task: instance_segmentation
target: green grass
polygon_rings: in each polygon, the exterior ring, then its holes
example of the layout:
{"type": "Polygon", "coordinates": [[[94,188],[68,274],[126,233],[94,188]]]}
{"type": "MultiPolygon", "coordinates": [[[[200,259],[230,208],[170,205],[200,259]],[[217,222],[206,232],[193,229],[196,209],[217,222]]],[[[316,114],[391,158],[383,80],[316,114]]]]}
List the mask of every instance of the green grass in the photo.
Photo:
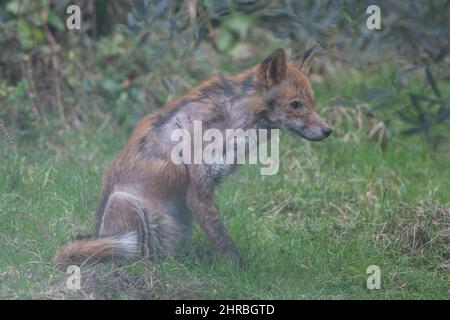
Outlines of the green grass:
{"type": "MultiPolygon", "coordinates": [[[[188,256],[135,264],[116,268],[108,265],[84,270],[84,292],[69,292],[64,288],[65,274],[54,268],[50,261],[58,247],[73,236],[91,232],[94,224],[94,211],[98,197],[102,171],[126,142],[129,132],[119,128],[106,118],[103,124],[58,132],[47,131],[38,144],[20,140],[11,146],[0,136],[0,298],[123,298],[324,299],[448,299],[450,283],[449,268],[450,156],[443,152],[431,153],[421,138],[393,138],[383,150],[361,130],[350,138],[337,127],[332,138],[319,143],[311,143],[283,134],[280,147],[281,157],[280,171],[274,176],[260,176],[258,166],[243,166],[217,190],[218,205],[228,230],[241,250],[245,263],[242,271],[214,255],[196,224],[191,252],[188,256]],[[377,264],[381,269],[381,290],[366,289],[366,268],[377,264]]],[[[323,93],[318,103],[324,105],[331,96],[326,85],[317,85],[316,94],[323,93]]],[[[358,83],[349,81],[335,89],[349,95],[358,83]]]]}

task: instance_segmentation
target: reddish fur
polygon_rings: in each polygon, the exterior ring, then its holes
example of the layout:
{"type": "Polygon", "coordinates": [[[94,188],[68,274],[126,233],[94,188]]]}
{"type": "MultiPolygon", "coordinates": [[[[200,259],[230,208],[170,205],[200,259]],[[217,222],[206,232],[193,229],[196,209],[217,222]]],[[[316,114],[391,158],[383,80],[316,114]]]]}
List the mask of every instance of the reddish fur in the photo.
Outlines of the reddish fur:
{"type": "MultiPolygon", "coordinates": [[[[212,123],[216,122],[231,128],[255,127],[265,113],[272,112],[272,119],[283,121],[296,121],[312,128],[323,128],[328,126],[314,111],[314,95],[309,81],[305,73],[312,58],[309,54],[301,60],[287,63],[283,49],[278,49],[260,64],[243,72],[236,76],[227,78],[235,92],[240,92],[243,83],[252,75],[254,86],[233,106],[229,103],[232,98],[225,95],[221,90],[221,79],[213,77],[191,90],[185,95],[167,104],[164,110],[144,117],[136,126],[127,144],[107,171],[104,177],[102,193],[97,211],[97,238],[70,242],[59,250],[56,260],[60,262],[72,261],[81,262],[90,257],[100,260],[111,255],[113,246],[113,236],[136,230],[140,241],[145,241],[151,236],[159,249],[166,250],[180,242],[186,242],[184,234],[189,224],[189,212],[194,212],[207,237],[220,254],[239,258],[237,249],[225,229],[214,201],[215,178],[210,176],[209,168],[201,165],[178,165],[171,162],[167,141],[166,125],[171,130],[175,129],[174,122],[179,126],[188,126],[196,120],[212,123]],[[301,112],[289,108],[289,102],[294,99],[300,99],[306,108],[301,112]],[[154,230],[149,230],[153,225],[157,225],[154,230]]],[[[144,248],[143,252],[147,252],[149,243],[143,243],[144,248]]],[[[272,120],[263,118],[266,122],[272,120]]]]}
{"type": "Polygon", "coordinates": [[[114,245],[115,241],[112,237],[106,237],[104,238],[95,238],[79,240],[73,240],[67,243],[62,247],[59,250],[54,260],[58,264],[64,266],[70,264],[81,264],[88,261],[92,262],[110,258],[113,256],[114,245]]]}

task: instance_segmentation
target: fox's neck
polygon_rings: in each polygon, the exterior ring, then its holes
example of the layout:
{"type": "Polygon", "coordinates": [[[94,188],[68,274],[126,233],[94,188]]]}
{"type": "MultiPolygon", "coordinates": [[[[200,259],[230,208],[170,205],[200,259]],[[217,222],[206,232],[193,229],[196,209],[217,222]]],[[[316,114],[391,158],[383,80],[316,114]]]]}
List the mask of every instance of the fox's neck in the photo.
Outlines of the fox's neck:
{"type": "Polygon", "coordinates": [[[226,78],[230,83],[234,85],[234,95],[230,95],[225,92],[222,94],[227,98],[235,105],[239,108],[236,109],[242,109],[247,116],[248,117],[253,119],[253,123],[250,127],[269,129],[274,128],[270,122],[264,118],[264,112],[268,106],[269,101],[266,101],[268,97],[265,90],[260,84],[258,80],[259,66],[256,66],[237,75],[226,78]]]}
{"type": "Polygon", "coordinates": [[[196,94],[199,98],[211,101],[222,109],[227,111],[231,117],[236,119],[232,124],[233,128],[236,124],[239,128],[239,123],[246,127],[267,127],[262,115],[263,112],[267,106],[264,97],[263,90],[258,82],[257,75],[257,67],[254,67],[234,76],[222,77],[216,77],[204,83],[195,89],[196,94]]]}

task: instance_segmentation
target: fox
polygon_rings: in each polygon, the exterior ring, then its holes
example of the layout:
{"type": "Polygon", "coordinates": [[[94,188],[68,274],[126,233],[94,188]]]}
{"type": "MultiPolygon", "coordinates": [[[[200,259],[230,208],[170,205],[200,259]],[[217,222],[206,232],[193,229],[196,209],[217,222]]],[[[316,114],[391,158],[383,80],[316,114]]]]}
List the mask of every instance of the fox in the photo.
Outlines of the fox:
{"type": "Polygon", "coordinates": [[[240,265],[244,262],[236,245],[229,235],[221,219],[214,197],[217,186],[234,171],[235,164],[173,163],[170,155],[175,142],[171,140],[171,132],[179,128],[191,130],[193,121],[202,121],[204,129],[214,128],[223,132],[227,129],[279,129],[287,131],[297,137],[313,141],[320,141],[330,136],[332,129],[315,111],[314,95],[308,74],[317,46],[313,46],[303,54],[297,55],[288,60],[284,49],[279,48],[256,65],[234,76],[222,77],[214,76],[192,89],[185,95],[171,101],[162,109],[146,115],[137,123],[126,145],[104,173],[100,197],[96,211],[96,223],[93,235],[69,241],[59,248],[53,261],[61,266],[91,262],[112,261],[127,259],[151,258],[161,256],[181,254],[187,252],[191,238],[192,222],[196,219],[213,249],[222,257],[228,257],[240,265]],[[241,89],[242,94],[236,95],[229,91],[235,92],[241,89]]]}

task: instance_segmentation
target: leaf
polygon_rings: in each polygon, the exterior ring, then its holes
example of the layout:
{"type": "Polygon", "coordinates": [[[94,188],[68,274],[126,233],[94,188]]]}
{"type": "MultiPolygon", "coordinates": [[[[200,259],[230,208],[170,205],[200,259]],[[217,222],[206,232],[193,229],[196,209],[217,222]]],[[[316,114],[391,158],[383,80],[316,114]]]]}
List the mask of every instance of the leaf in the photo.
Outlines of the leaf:
{"type": "Polygon", "coordinates": [[[111,79],[102,79],[98,81],[98,83],[99,87],[109,93],[112,94],[118,91],[121,87],[117,82],[111,79]]]}
{"type": "Polygon", "coordinates": [[[154,10],[154,12],[150,18],[148,23],[151,25],[154,21],[162,16],[165,12],[171,3],[171,1],[167,0],[163,0],[161,1],[160,1],[154,10]]]}
{"type": "Polygon", "coordinates": [[[449,120],[450,120],[450,109],[445,109],[441,108],[438,112],[435,118],[435,122],[437,123],[441,123],[446,121],[449,120]]]}
{"type": "Polygon", "coordinates": [[[233,38],[231,33],[225,29],[221,29],[219,35],[215,40],[215,41],[217,48],[220,52],[223,52],[229,49],[231,46],[233,42],[233,38]]]}
{"type": "Polygon", "coordinates": [[[135,16],[130,12],[127,15],[127,23],[129,27],[132,27],[136,26],[137,23],[136,22],[135,16]]]}
{"type": "Polygon", "coordinates": [[[18,20],[17,24],[17,28],[19,37],[19,41],[23,49],[30,49],[40,44],[44,43],[45,36],[42,31],[38,28],[28,23],[24,20],[18,20]]]}
{"type": "Polygon", "coordinates": [[[156,60],[162,57],[169,49],[169,47],[165,44],[164,44],[158,48],[155,53],[152,54],[149,59],[148,63],[152,63],[156,60]]]}
{"type": "Polygon", "coordinates": [[[149,4],[149,0],[133,0],[133,5],[136,10],[136,12],[141,14],[147,11],[147,8],[149,4]]]}
{"type": "Polygon", "coordinates": [[[48,23],[53,27],[59,31],[64,30],[65,28],[65,26],[61,18],[52,11],[49,11],[48,16],[48,23]]]}
{"type": "Polygon", "coordinates": [[[175,91],[175,87],[170,79],[166,78],[167,77],[162,77],[161,81],[166,90],[170,93],[174,93],[175,91]]]}
{"type": "Polygon", "coordinates": [[[386,90],[377,88],[367,88],[366,90],[366,94],[367,94],[369,99],[377,99],[390,97],[393,95],[391,91],[386,90]]]}
{"type": "Polygon", "coordinates": [[[417,119],[412,116],[404,111],[401,111],[397,112],[398,115],[401,120],[407,123],[416,124],[418,123],[417,119]]]}
{"type": "Polygon", "coordinates": [[[441,103],[440,102],[439,100],[430,98],[426,96],[418,94],[411,94],[409,95],[413,97],[419,102],[428,102],[430,106],[437,104],[441,103]]]}
{"type": "Polygon", "coordinates": [[[409,94],[412,105],[417,112],[419,116],[420,120],[424,121],[423,120],[425,119],[425,115],[423,110],[420,104],[419,100],[417,96],[413,94],[409,94]]]}
{"type": "Polygon", "coordinates": [[[197,49],[200,44],[205,40],[209,33],[209,29],[203,26],[200,26],[196,35],[196,37],[195,42],[193,46],[193,50],[197,49]]]}
{"type": "Polygon", "coordinates": [[[225,21],[224,23],[224,27],[235,32],[239,34],[240,37],[244,37],[248,35],[247,34],[251,26],[252,22],[252,21],[251,17],[244,15],[235,15],[225,21]]]}
{"type": "Polygon", "coordinates": [[[6,10],[10,12],[15,15],[19,15],[24,13],[25,11],[26,5],[23,4],[22,1],[16,0],[14,1],[10,1],[6,6],[6,10]]]}
{"type": "Polygon", "coordinates": [[[437,86],[437,85],[436,81],[433,75],[428,67],[426,67],[426,71],[427,79],[432,89],[435,94],[439,99],[443,97],[442,96],[437,86]]]}

